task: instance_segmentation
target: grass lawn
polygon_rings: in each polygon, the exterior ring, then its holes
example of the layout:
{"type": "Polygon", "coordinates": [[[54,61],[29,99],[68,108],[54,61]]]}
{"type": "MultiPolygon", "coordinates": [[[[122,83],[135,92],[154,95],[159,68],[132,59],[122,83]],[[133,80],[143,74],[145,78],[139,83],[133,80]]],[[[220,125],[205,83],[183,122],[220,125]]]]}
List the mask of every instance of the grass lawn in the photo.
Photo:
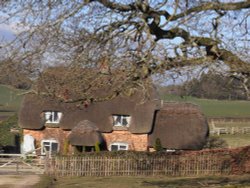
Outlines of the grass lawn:
{"type": "Polygon", "coordinates": [[[18,110],[19,107],[23,96],[19,94],[23,93],[22,92],[22,90],[20,90],[12,88],[2,85],[0,85],[0,112],[3,113],[7,113],[13,111],[18,110]]]}
{"type": "Polygon", "coordinates": [[[222,100],[202,99],[186,96],[182,97],[171,95],[167,95],[162,98],[166,101],[191,102],[200,106],[204,114],[209,117],[249,117],[250,115],[250,101],[238,101],[222,100]]]}
{"type": "Polygon", "coordinates": [[[10,116],[12,115],[18,110],[23,96],[21,95],[20,94],[24,91],[12,88],[2,85],[0,85],[0,116],[10,116]]]}
{"type": "MultiPolygon", "coordinates": [[[[52,182],[51,187],[56,188],[62,188],[60,187],[67,188],[79,187],[98,188],[156,188],[162,188],[160,187],[169,188],[199,188],[203,187],[210,188],[215,188],[219,187],[226,188],[243,188],[250,187],[250,175],[234,176],[226,176],[190,177],[163,177],[165,176],[159,177],[64,177],[58,178],[52,182]]],[[[41,182],[35,187],[42,187],[43,184],[41,182]]]]}
{"type": "Polygon", "coordinates": [[[219,137],[226,141],[230,148],[234,148],[239,147],[246,146],[250,145],[250,134],[234,134],[236,135],[228,134],[221,134],[219,137]]]}

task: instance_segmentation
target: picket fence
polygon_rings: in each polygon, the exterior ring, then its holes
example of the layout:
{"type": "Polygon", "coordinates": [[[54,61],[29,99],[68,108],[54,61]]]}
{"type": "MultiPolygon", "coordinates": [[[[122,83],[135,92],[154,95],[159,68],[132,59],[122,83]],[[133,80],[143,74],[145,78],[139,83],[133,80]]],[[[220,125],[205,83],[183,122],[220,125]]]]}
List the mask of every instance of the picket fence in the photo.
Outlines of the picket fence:
{"type": "Polygon", "coordinates": [[[141,157],[127,156],[123,157],[121,156],[117,157],[111,156],[106,157],[102,156],[80,156],[82,157],[73,156],[59,157],[61,156],[54,157],[46,160],[45,166],[45,170],[46,174],[56,176],[156,176],[160,175],[171,176],[186,176],[209,175],[214,175],[229,174],[230,170],[230,161],[217,155],[197,155],[193,156],[171,155],[164,156],[153,156],[141,157]]]}

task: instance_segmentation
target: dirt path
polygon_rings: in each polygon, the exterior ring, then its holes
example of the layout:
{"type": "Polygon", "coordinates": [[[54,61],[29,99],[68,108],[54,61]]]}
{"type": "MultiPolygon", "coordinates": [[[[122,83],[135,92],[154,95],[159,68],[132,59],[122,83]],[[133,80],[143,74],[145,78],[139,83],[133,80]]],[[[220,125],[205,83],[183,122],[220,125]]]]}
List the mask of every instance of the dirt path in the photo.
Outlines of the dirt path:
{"type": "Polygon", "coordinates": [[[0,187],[3,188],[7,188],[11,187],[12,188],[30,188],[34,185],[39,182],[40,178],[39,175],[0,175],[0,187]]]}

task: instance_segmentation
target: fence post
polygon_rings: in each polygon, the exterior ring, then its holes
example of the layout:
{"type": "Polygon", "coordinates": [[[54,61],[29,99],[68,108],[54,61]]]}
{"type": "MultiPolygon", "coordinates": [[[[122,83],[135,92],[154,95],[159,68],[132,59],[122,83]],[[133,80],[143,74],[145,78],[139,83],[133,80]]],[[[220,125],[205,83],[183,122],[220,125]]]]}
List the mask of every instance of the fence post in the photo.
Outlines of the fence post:
{"type": "Polygon", "coordinates": [[[16,164],[16,173],[20,172],[19,171],[19,161],[17,159],[16,164]]]}

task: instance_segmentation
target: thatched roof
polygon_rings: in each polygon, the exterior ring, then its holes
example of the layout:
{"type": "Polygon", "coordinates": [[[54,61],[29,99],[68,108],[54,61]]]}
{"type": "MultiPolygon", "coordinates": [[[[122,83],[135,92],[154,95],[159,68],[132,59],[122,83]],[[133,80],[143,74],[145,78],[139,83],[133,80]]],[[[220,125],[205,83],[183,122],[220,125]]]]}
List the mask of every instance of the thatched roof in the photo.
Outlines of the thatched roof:
{"type": "MultiPolygon", "coordinates": [[[[89,100],[100,101],[112,98],[120,94],[127,94],[129,95],[135,91],[139,91],[144,90],[149,95],[155,94],[155,89],[151,90],[152,83],[151,79],[143,79],[136,82],[127,78],[131,76],[131,72],[127,70],[112,69],[106,74],[101,73],[100,69],[60,66],[56,67],[51,67],[43,71],[38,79],[34,88],[37,92],[57,97],[65,101],[70,101],[89,100]]],[[[140,101],[143,96],[141,96],[142,92],[135,92],[140,101]]]]}
{"type": "Polygon", "coordinates": [[[72,130],[68,138],[70,142],[71,145],[80,146],[93,146],[98,143],[102,143],[103,141],[102,135],[101,134],[98,129],[98,128],[94,123],[87,120],[82,120],[84,121],[79,122],[72,130]]]}
{"type": "Polygon", "coordinates": [[[188,103],[165,103],[163,107],[156,113],[155,121],[152,132],[149,136],[149,145],[154,146],[156,139],[159,138],[163,147],[169,149],[201,149],[206,141],[208,134],[208,125],[206,119],[199,108],[195,105],[188,103]]]}
{"type": "Polygon", "coordinates": [[[19,113],[19,125],[21,128],[32,129],[43,129],[45,120],[40,115],[45,111],[60,111],[63,115],[59,125],[59,127],[66,130],[70,130],[74,128],[77,124],[79,122],[83,120],[88,120],[96,124],[101,132],[111,132],[113,129],[112,115],[116,114],[127,115],[131,115],[131,123],[129,129],[130,132],[135,133],[146,133],[150,132],[153,123],[154,115],[155,110],[159,108],[158,106],[158,102],[152,99],[144,103],[140,104],[140,100],[138,100],[138,95],[134,97],[129,97],[119,96],[111,100],[100,102],[94,102],[89,104],[86,108],[82,105],[81,107],[77,107],[75,103],[65,103],[56,101],[47,97],[43,98],[33,94],[29,94],[24,97],[19,113]]]}

